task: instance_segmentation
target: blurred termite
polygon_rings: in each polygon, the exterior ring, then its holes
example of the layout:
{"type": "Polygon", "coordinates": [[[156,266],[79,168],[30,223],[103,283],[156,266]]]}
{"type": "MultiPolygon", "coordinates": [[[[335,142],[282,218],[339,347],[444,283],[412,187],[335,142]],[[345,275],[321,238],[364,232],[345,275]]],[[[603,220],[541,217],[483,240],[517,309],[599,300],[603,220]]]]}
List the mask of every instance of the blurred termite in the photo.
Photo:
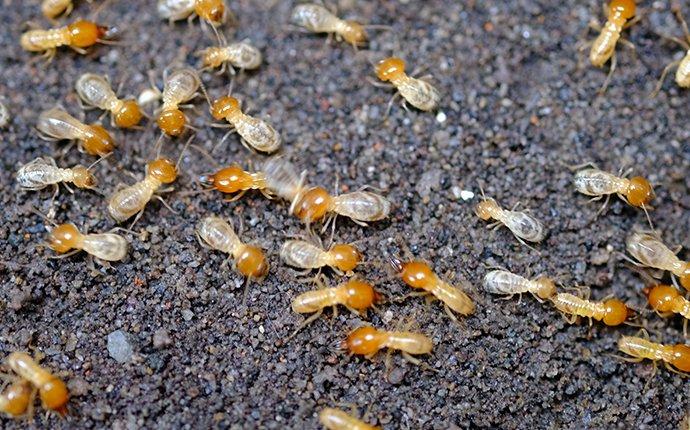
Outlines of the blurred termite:
{"type": "Polygon", "coordinates": [[[482,196],[482,201],[476,205],[475,210],[476,215],[481,219],[485,221],[492,219],[497,220],[486,228],[496,229],[503,225],[507,227],[521,243],[529,247],[525,242],[541,242],[546,236],[546,229],[540,221],[531,215],[524,211],[516,211],[517,204],[510,210],[505,210],[492,198],[488,198],[484,195],[484,191],[480,188],[482,196]]]}
{"type": "Polygon", "coordinates": [[[678,314],[684,318],[684,334],[687,338],[687,324],[690,319],[690,301],[683,297],[677,289],[668,285],[656,285],[652,287],[648,287],[643,290],[647,297],[650,307],[662,317],[668,316],[674,314],[678,314]]]}
{"type": "Polygon", "coordinates": [[[578,317],[588,317],[591,325],[593,320],[601,321],[608,326],[617,326],[624,323],[628,317],[633,316],[633,311],[629,308],[620,300],[613,298],[605,300],[602,302],[596,302],[568,293],[558,293],[549,298],[555,307],[560,311],[565,319],[571,324],[575,323],[578,317]]]}
{"type": "Polygon", "coordinates": [[[57,107],[41,112],[36,127],[44,139],[51,140],[78,140],[78,149],[91,155],[105,156],[111,153],[115,147],[114,141],[110,135],[101,125],[97,124],[86,125],[72,116],[63,109],[59,107],[57,107]]]}
{"type": "Polygon", "coordinates": [[[687,24],[678,5],[674,3],[672,7],[675,15],[681,24],[684,34],[684,39],[673,36],[662,36],[665,38],[673,41],[679,44],[686,52],[683,58],[669,63],[663,70],[660,78],[654,90],[650,96],[655,97],[661,89],[666,76],[671,69],[677,66],[675,77],[675,81],[678,86],[682,88],[690,88],[690,32],[687,24]]]}
{"type": "Polygon", "coordinates": [[[38,390],[44,408],[54,411],[63,416],[67,413],[67,409],[66,405],[69,398],[69,394],[65,383],[59,378],[47,370],[38,365],[30,356],[25,353],[19,352],[13,352],[7,357],[6,361],[7,365],[23,379],[30,381],[38,390]]]}
{"type": "MultiPolygon", "coordinates": [[[[67,16],[73,11],[74,5],[72,0],[43,0],[41,6],[41,10],[44,16],[48,19],[52,21],[58,18],[67,16]]],[[[90,3],[93,0],[86,0],[90,3]]]]}
{"type": "Polygon", "coordinates": [[[224,36],[220,36],[219,41],[219,45],[206,48],[197,52],[195,55],[201,58],[202,67],[205,69],[214,69],[220,67],[219,75],[224,73],[226,67],[233,76],[235,73],[235,69],[240,69],[240,71],[257,69],[262,63],[262,55],[260,50],[247,41],[234,42],[228,43],[224,36]]]}
{"type": "Polygon", "coordinates": [[[301,4],[294,7],[291,18],[293,24],[315,33],[328,33],[329,40],[334,34],[337,41],[343,40],[351,45],[356,49],[367,42],[367,34],[364,26],[356,21],[350,20],[344,20],[339,18],[323,6],[316,4],[301,4]]]}
{"type": "Polygon", "coordinates": [[[226,5],[224,0],[158,0],[157,7],[158,14],[162,19],[166,19],[171,23],[178,20],[188,19],[190,22],[196,15],[203,21],[215,26],[227,22],[228,16],[232,16],[226,5]]]}
{"type": "MultiPolygon", "coordinates": [[[[387,107],[385,117],[389,114],[393,102],[398,95],[402,96],[402,106],[407,110],[407,103],[422,111],[431,111],[437,108],[441,96],[438,90],[432,85],[424,80],[427,77],[419,78],[414,78],[406,74],[405,69],[405,62],[401,58],[391,57],[380,61],[375,67],[376,76],[383,82],[389,82],[397,91],[391,99],[387,107]]],[[[390,85],[372,82],[374,85],[387,88],[390,85]]]]}
{"type": "Polygon", "coordinates": [[[535,279],[530,280],[505,270],[493,270],[485,275],[483,284],[485,291],[494,294],[501,294],[510,297],[517,294],[521,297],[523,293],[530,293],[540,302],[552,298],[556,293],[556,287],[554,282],[548,276],[541,276],[535,279]]]}
{"type": "Polygon", "coordinates": [[[657,369],[657,362],[662,361],[667,369],[683,376],[690,376],[685,372],[690,372],[690,347],[684,344],[666,345],[650,341],[647,333],[643,330],[644,337],[623,336],[619,339],[618,346],[619,350],[634,358],[621,357],[623,360],[631,362],[640,362],[647,358],[654,363],[654,371],[653,376],[657,369]]]}
{"type": "Polygon", "coordinates": [[[114,233],[102,233],[98,234],[88,233],[81,233],[75,225],[71,223],[64,223],[48,229],[49,231],[47,246],[57,253],[60,258],[65,258],[73,255],[81,251],[83,251],[103,262],[110,262],[121,261],[126,257],[128,249],[128,241],[123,237],[114,233]]]}
{"type": "Polygon", "coordinates": [[[170,136],[179,136],[184,131],[185,127],[192,128],[187,123],[187,118],[180,108],[189,107],[182,104],[190,100],[196,96],[199,88],[203,89],[198,73],[193,69],[185,67],[172,71],[168,76],[167,69],[164,73],[164,90],[160,92],[153,81],[152,75],[150,75],[152,87],[144,98],[142,94],[138,100],[140,104],[146,104],[157,98],[162,98],[162,105],[157,116],[157,123],[162,132],[170,136]]]}
{"type": "Polygon", "coordinates": [[[39,157],[21,167],[16,174],[16,179],[22,189],[30,191],[37,191],[52,185],[55,189],[55,194],[57,194],[59,184],[62,183],[71,191],[66,183],[73,183],[77,188],[94,190],[97,184],[97,180],[92,173],[91,169],[104,158],[101,158],[88,167],[78,165],[71,168],[62,168],[58,167],[55,160],[51,157],[39,157]]]}
{"type": "MultiPolygon", "coordinates": [[[[679,278],[681,284],[686,290],[690,291],[690,263],[680,260],[673,251],[666,246],[657,236],[643,232],[634,232],[628,236],[626,243],[626,248],[628,252],[635,260],[624,257],[637,267],[648,267],[671,272],[674,275],[679,278]]],[[[676,279],[672,277],[673,284],[677,285],[676,279]]]]}
{"type": "Polygon", "coordinates": [[[352,354],[359,355],[363,355],[369,358],[374,356],[378,351],[384,348],[388,348],[394,350],[399,350],[407,361],[417,365],[421,365],[421,361],[412,356],[431,353],[433,346],[432,340],[424,334],[407,331],[391,331],[379,330],[370,326],[362,326],[352,331],[348,336],[345,342],[345,348],[352,354]]]}
{"type": "MultiPolygon", "coordinates": [[[[225,119],[229,123],[230,127],[240,135],[242,144],[249,149],[264,153],[272,153],[276,151],[280,148],[282,141],[280,135],[273,127],[263,120],[253,117],[242,112],[239,101],[235,98],[230,96],[224,96],[213,102],[210,110],[213,117],[217,120],[225,119]]],[[[223,142],[230,133],[229,133],[220,141],[223,142]]]]}
{"type": "Polygon", "coordinates": [[[249,172],[244,170],[239,165],[235,164],[228,167],[222,168],[212,174],[200,176],[200,181],[207,189],[220,191],[225,194],[237,194],[228,201],[234,201],[240,199],[248,190],[258,190],[268,198],[272,198],[266,187],[266,179],[263,172],[249,172]]]}
{"type": "Polygon", "coordinates": [[[32,404],[34,397],[34,389],[30,382],[22,379],[18,379],[11,383],[0,396],[0,412],[4,413],[12,417],[19,417],[24,415],[31,416],[32,408],[32,404]]]}
{"type": "Polygon", "coordinates": [[[43,29],[33,29],[23,33],[20,39],[20,44],[23,49],[30,52],[43,52],[45,57],[50,61],[54,56],[58,47],[67,46],[82,55],[88,52],[84,49],[92,46],[97,43],[105,43],[109,31],[107,27],[100,26],[90,21],[80,20],[66,26],[47,30],[43,29]]]}
{"type": "Polygon", "coordinates": [[[122,128],[128,128],[137,125],[140,121],[143,115],[136,101],[132,99],[122,100],[117,97],[106,78],[92,73],[86,73],[81,76],[76,83],[75,87],[78,94],[82,101],[87,105],[92,106],[111,113],[111,123],[122,128]]]}
{"type": "Polygon", "coordinates": [[[596,21],[590,22],[590,27],[600,32],[599,36],[593,41],[585,44],[580,48],[581,51],[591,46],[589,57],[591,64],[596,67],[602,67],[611,59],[610,70],[602,86],[599,91],[600,95],[604,93],[617,66],[616,45],[620,42],[635,51],[634,45],[621,37],[621,32],[626,28],[638,21],[635,17],[636,11],[636,5],[634,0],[611,0],[605,13],[607,14],[607,21],[602,28],[596,21]]]}
{"type": "Polygon", "coordinates": [[[235,269],[248,279],[263,279],[269,271],[269,265],[262,250],[255,246],[243,243],[235,232],[233,227],[226,221],[221,218],[214,216],[208,216],[201,220],[197,227],[196,233],[200,243],[204,246],[223,252],[232,256],[235,269]]]}
{"type": "Polygon", "coordinates": [[[351,273],[354,269],[362,260],[362,255],[356,247],[350,244],[334,244],[327,251],[314,243],[302,240],[288,240],[282,245],[280,253],[280,257],[287,265],[308,270],[315,269],[319,269],[327,266],[332,268],[339,273],[351,273]]]}
{"type": "MultiPolygon", "coordinates": [[[[471,298],[460,289],[439,278],[432,270],[430,266],[425,262],[420,260],[412,260],[404,262],[397,258],[391,257],[389,261],[391,265],[404,283],[413,288],[423,290],[420,295],[430,294],[442,302],[446,312],[452,320],[458,321],[453,311],[465,316],[473,314],[475,310],[475,306],[471,298]]],[[[464,279],[460,279],[461,283],[469,288],[469,282],[464,279]]]]}
{"type": "Polygon", "coordinates": [[[324,408],[319,414],[319,423],[329,430],[376,430],[379,428],[370,425],[352,416],[341,410],[333,408],[324,408]]]}

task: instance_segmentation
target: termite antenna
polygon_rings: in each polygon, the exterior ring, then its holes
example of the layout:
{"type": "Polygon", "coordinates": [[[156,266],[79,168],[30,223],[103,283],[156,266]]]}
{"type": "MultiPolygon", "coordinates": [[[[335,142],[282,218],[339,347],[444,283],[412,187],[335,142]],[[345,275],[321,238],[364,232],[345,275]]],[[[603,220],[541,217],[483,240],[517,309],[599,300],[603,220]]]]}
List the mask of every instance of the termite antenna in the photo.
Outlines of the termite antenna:
{"type": "Polygon", "coordinates": [[[87,167],[87,170],[90,170],[102,161],[109,157],[114,153],[112,152],[101,157],[92,163],[87,167]]]}
{"type": "Polygon", "coordinates": [[[179,167],[183,158],[183,156],[187,148],[188,148],[195,137],[194,133],[187,141],[183,147],[181,151],[175,166],[175,169],[179,171],[179,167]]]}

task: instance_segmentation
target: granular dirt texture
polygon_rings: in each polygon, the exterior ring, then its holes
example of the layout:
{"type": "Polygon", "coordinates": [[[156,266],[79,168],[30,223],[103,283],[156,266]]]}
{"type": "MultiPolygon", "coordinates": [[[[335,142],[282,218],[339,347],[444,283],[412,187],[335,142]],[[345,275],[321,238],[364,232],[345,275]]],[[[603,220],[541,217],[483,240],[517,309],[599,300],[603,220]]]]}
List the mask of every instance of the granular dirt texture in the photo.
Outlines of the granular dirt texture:
{"type": "MultiPolygon", "coordinates": [[[[358,415],[386,429],[525,428],[678,428],[688,413],[688,381],[661,366],[653,377],[652,363],[627,363],[614,356],[620,335],[633,335],[639,328],[567,323],[550,305],[527,297],[504,300],[481,291],[481,281],[492,265],[526,276],[549,275],[565,286],[590,285],[592,299],[617,296],[639,311],[636,323],[647,327],[653,341],[683,343],[681,318],[662,319],[647,309],[643,280],[619,257],[631,230],[648,228],[644,213],[617,199],[595,220],[600,204],[574,192],[569,166],[591,161],[609,172],[629,167],[655,184],[656,195],[650,215],[666,244],[684,246],[679,257],[690,259],[688,92],[677,87],[670,76],[657,98],[648,98],[665,64],[684,55],[679,47],[662,39],[659,34],[683,34],[666,1],[641,3],[641,21],[625,32],[637,54],[618,46],[618,68],[604,97],[595,97],[609,70],[592,68],[585,54],[578,69],[578,45],[596,36],[586,29],[591,18],[603,19],[599,2],[509,1],[339,1],[339,15],[391,28],[370,30],[371,42],[362,50],[287,26],[293,1],[229,1],[238,23],[222,27],[231,40],[251,39],[266,58],[260,69],[237,76],[233,90],[252,115],[268,119],[284,138],[284,156],[309,173],[309,182],[342,192],[367,185],[379,189],[395,204],[390,219],[363,227],[339,217],[334,240],[356,243],[371,264],[356,269],[389,299],[366,316],[327,309],[323,317],[286,340],[304,318],[289,311],[290,300],[313,287],[303,275],[279,262],[279,246],[289,237],[305,233],[285,204],[252,191],[233,203],[216,192],[203,192],[197,177],[218,167],[193,147],[184,152],[175,191],[164,195],[175,213],[154,199],[127,237],[132,245],[126,260],[94,274],[84,253],[57,260],[43,246],[47,223],[31,209],[48,213],[51,191],[19,192],[13,176],[19,166],[39,156],[59,156],[66,143],[42,141],[34,129],[39,112],[60,103],[75,116],[81,111],[73,85],[82,72],[107,74],[120,95],[137,95],[147,87],[150,70],[160,85],[165,67],[197,62],[193,52],[214,43],[213,33],[196,22],[168,24],[157,17],[154,1],[110,1],[96,17],[100,23],[119,26],[120,45],[94,47],[85,57],[63,48],[49,64],[22,50],[17,42],[28,20],[47,26],[34,2],[4,1],[0,10],[0,94],[11,114],[10,126],[1,131],[0,205],[0,277],[3,317],[0,326],[0,350],[43,353],[42,364],[65,377],[72,393],[66,420],[37,411],[32,422],[2,419],[2,428],[173,428],[318,428],[318,412],[325,407],[357,408],[358,415]],[[447,279],[465,277],[475,286],[468,292],[477,302],[476,314],[452,323],[440,304],[415,297],[399,300],[411,291],[388,270],[387,256],[405,253],[402,243],[447,279]],[[194,233],[198,220],[212,214],[232,219],[243,240],[266,248],[271,266],[266,280],[249,284],[245,302],[243,281],[221,253],[200,247],[194,233]],[[347,355],[340,346],[349,331],[363,322],[390,329],[408,324],[434,339],[433,353],[420,359],[436,372],[407,363],[399,354],[392,354],[388,370],[384,351],[371,360],[347,355]],[[392,91],[370,85],[374,62],[393,53],[407,60],[409,73],[428,74],[444,96],[438,112],[405,111],[397,104],[384,116],[392,91]],[[508,208],[519,202],[547,225],[549,236],[533,250],[519,243],[506,228],[491,230],[472,211],[480,198],[479,188],[508,208]]],[[[159,132],[151,120],[140,130],[112,130],[119,147],[94,169],[105,195],[143,175],[159,132]]],[[[91,191],[62,189],[54,205],[57,222],[73,221],[82,231],[101,232],[116,226],[106,213],[106,198],[91,191]]],[[[233,134],[211,154],[216,164],[259,168],[266,157],[250,153],[233,134]]],[[[210,152],[227,130],[212,128],[203,96],[187,114],[198,131],[193,143],[210,152]]],[[[226,93],[229,77],[203,73],[203,81],[212,99],[226,93]]],[[[59,161],[62,165],[89,164],[95,159],[70,148],[59,161]]],[[[185,137],[163,143],[162,153],[176,159],[184,145],[185,137]]],[[[71,19],[88,16],[97,5],[77,0],[71,19]]],[[[329,286],[342,280],[325,270],[329,286]]],[[[85,119],[94,122],[101,112],[88,111],[85,119]]]]}

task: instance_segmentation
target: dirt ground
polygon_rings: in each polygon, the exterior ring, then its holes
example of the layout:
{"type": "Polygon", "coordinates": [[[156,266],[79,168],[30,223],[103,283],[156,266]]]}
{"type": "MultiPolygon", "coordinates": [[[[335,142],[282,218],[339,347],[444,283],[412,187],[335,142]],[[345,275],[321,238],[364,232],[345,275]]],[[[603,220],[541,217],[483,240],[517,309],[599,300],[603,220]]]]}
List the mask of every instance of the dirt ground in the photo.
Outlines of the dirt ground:
{"type": "MultiPolygon", "coordinates": [[[[641,280],[618,256],[630,231],[646,226],[644,213],[615,199],[603,215],[592,221],[600,205],[574,192],[566,165],[591,161],[612,172],[626,166],[655,183],[657,197],[651,215],[666,244],[684,246],[681,257],[690,259],[690,224],[688,96],[669,78],[657,98],[648,98],[664,65],[682,55],[682,48],[661,39],[659,33],[682,35],[666,1],[646,2],[638,8],[643,20],[626,33],[637,48],[637,56],[619,46],[619,66],[604,97],[595,97],[608,69],[578,68],[578,43],[595,37],[586,24],[603,16],[598,2],[512,1],[340,1],[340,15],[392,28],[370,31],[370,46],[357,52],[344,43],[325,44],[325,37],[295,31],[286,25],[293,1],[229,1],[239,24],[223,27],[231,39],[250,39],[265,55],[261,68],[236,79],[235,91],[252,114],[268,119],[283,134],[285,155],[310,174],[309,181],[332,189],[338,177],[341,192],[369,185],[380,189],[395,204],[391,219],[363,228],[340,218],[334,240],[357,242],[371,264],[356,270],[392,299],[410,291],[385,268],[386,257],[404,243],[443,276],[463,275],[475,286],[476,314],[454,325],[439,304],[415,298],[387,303],[364,318],[341,309],[336,319],[330,311],[286,343],[285,339],[304,318],[289,311],[290,299],[312,287],[278,259],[280,244],[304,229],[284,205],[252,192],[230,204],[218,193],[188,193],[201,188],[196,178],[217,168],[196,150],[185,151],[176,190],[165,197],[177,214],[153,200],[134,229],[128,259],[97,276],[83,254],[59,260],[38,245],[46,238],[45,222],[30,209],[47,212],[51,191],[18,192],[13,176],[19,166],[39,156],[56,155],[66,144],[42,141],[34,129],[39,112],[60,103],[76,115],[80,110],[73,87],[81,72],[106,73],[122,95],[136,95],[148,86],[147,72],[154,71],[160,84],[163,69],[173,64],[196,62],[193,52],[214,42],[211,33],[185,21],[169,26],[156,16],[154,2],[113,1],[96,17],[99,22],[120,27],[122,45],[97,47],[84,57],[62,48],[51,64],[36,61],[17,44],[25,22],[33,19],[45,27],[37,6],[6,0],[0,10],[0,93],[13,116],[9,127],[1,131],[0,205],[1,294],[0,351],[28,350],[44,353],[43,364],[66,377],[73,395],[65,421],[38,412],[31,423],[2,419],[2,428],[318,428],[317,413],[326,406],[355,407],[369,422],[387,429],[523,428],[678,428],[688,411],[689,382],[661,367],[653,378],[651,363],[626,363],[614,357],[619,336],[636,333],[638,327],[605,328],[601,323],[569,325],[552,307],[528,297],[504,301],[480,291],[487,266],[502,266],[522,275],[549,274],[565,286],[589,285],[595,300],[613,294],[642,312],[636,323],[647,326],[654,340],[670,343],[684,342],[680,318],[663,319],[647,310],[641,280]],[[198,220],[212,213],[244,223],[242,238],[267,250],[272,270],[264,282],[251,284],[245,306],[242,279],[229,268],[221,269],[225,255],[199,247],[194,232],[198,220]],[[338,348],[348,331],[365,322],[392,329],[409,320],[435,343],[433,354],[422,359],[437,372],[414,366],[395,353],[387,371],[384,353],[371,360],[349,356],[338,348]],[[391,92],[368,84],[373,62],[392,53],[407,59],[409,69],[431,74],[443,97],[438,115],[393,106],[389,118],[383,117],[391,92]],[[507,229],[491,230],[472,213],[479,196],[478,183],[506,208],[520,201],[549,227],[549,237],[533,251],[517,242],[507,229]],[[120,330],[134,353],[122,364],[108,355],[108,335],[120,330]],[[460,191],[474,191],[475,197],[465,202],[460,191]]],[[[95,169],[105,195],[131,179],[126,170],[141,177],[159,131],[148,121],[143,131],[113,131],[120,147],[95,169]]],[[[62,190],[56,204],[56,222],[70,221],[88,232],[106,231],[116,225],[106,214],[106,199],[95,192],[62,190]]],[[[212,154],[219,165],[260,166],[265,157],[249,153],[233,135],[212,154]]],[[[209,152],[226,131],[205,126],[212,120],[201,97],[189,115],[199,129],[194,142],[209,152]]],[[[212,99],[226,92],[227,76],[203,75],[212,99]]],[[[71,149],[61,164],[88,164],[95,159],[71,149]]],[[[164,154],[178,157],[184,138],[163,144],[164,154]]],[[[79,0],[71,18],[88,16],[95,6],[79,0]]],[[[100,113],[87,112],[88,121],[95,121],[100,113]]],[[[331,286],[340,279],[328,272],[331,286]]]]}

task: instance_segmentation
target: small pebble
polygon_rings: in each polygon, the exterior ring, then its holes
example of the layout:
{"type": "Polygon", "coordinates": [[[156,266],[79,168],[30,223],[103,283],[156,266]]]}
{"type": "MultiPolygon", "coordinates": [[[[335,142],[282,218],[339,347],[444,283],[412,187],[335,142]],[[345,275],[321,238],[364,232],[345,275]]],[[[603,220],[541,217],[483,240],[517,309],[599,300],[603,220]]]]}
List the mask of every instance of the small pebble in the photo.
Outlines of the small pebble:
{"type": "Polygon", "coordinates": [[[160,328],[154,333],[153,338],[153,344],[154,348],[161,348],[170,345],[172,341],[167,330],[162,328],[160,328]]]}
{"type": "Polygon", "coordinates": [[[110,333],[107,338],[107,347],[110,357],[114,359],[119,363],[125,363],[131,361],[133,353],[133,348],[129,341],[129,334],[118,329],[117,331],[110,333]]]}
{"type": "Polygon", "coordinates": [[[442,111],[439,111],[437,115],[436,116],[436,121],[439,123],[443,123],[445,122],[447,118],[446,114],[442,111]]]}

